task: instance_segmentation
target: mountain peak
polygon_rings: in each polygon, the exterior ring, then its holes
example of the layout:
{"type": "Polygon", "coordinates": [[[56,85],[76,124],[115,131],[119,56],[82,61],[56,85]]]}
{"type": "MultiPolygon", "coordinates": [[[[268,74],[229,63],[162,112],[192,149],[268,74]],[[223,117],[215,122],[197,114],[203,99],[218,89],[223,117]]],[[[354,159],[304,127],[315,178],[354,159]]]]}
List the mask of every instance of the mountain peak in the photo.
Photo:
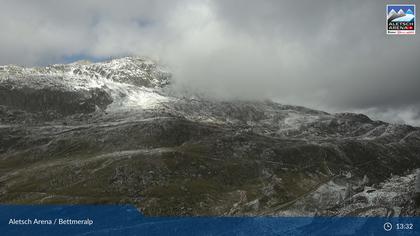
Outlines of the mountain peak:
{"type": "MultiPolygon", "coordinates": [[[[170,83],[171,75],[166,68],[155,61],[146,57],[134,56],[126,57],[112,59],[100,62],[93,62],[86,60],[82,60],[67,64],[55,64],[43,67],[23,67],[14,65],[0,66],[0,80],[3,75],[18,77],[31,77],[36,76],[44,78],[57,77],[63,78],[63,80],[51,80],[51,83],[62,83],[63,81],[74,82],[82,80],[92,82],[99,80],[105,82],[108,80],[121,83],[130,84],[136,86],[150,88],[160,88],[164,87],[170,83]]],[[[32,81],[25,81],[26,84],[32,81]]]]}
{"type": "Polygon", "coordinates": [[[129,57],[117,58],[102,62],[93,63],[86,65],[80,64],[79,69],[73,72],[80,74],[81,72],[92,76],[103,77],[115,81],[134,85],[154,88],[159,87],[163,87],[170,83],[170,79],[171,75],[166,68],[162,66],[155,61],[149,58],[137,56],[131,56],[129,57]]]}

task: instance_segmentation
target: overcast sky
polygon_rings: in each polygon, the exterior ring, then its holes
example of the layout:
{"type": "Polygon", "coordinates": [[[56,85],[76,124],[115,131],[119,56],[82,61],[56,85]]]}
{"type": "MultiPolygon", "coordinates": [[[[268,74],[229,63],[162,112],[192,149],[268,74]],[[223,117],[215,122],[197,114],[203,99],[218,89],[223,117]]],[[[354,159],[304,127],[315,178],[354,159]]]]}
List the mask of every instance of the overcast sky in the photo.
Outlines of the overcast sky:
{"type": "Polygon", "coordinates": [[[227,0],[203,1],[181,0],[177,1],[145,0],[120,1],[86,0],[59,1],[55,0],[24,1],[14,0],[0,0],[0,64],[43,65],[54,63],[63,63],[79,59],[90,59],[97,60],[116,56],[135,55],[146,56],[157,59],[170,67],[174,74],[176,86],[197,90],[217,98],[272,99],[282,103],[308,106],[333,112],[344,111],[364,112],[376,118],[397,122],[403,122],[420,126],[420,40],[418,36],[387,36],[385,30],[385,6],[387,1],[378,0],[372,1],[311,0],[305,1],[252,0],[233,1],[227,0]]]}

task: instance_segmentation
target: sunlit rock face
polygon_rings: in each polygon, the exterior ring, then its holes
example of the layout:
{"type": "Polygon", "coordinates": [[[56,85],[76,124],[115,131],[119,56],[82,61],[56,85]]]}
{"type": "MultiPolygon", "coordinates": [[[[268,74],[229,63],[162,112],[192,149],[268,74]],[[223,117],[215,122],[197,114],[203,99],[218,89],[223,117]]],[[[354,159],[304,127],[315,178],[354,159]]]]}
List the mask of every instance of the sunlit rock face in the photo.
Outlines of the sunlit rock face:
{"type": "Polygon", "coordinates": [[[269,101],[222,101],[172,92],[170,71],[154,61],[139,57],[128,57],[99,63],[79,62],[71,64],[32,68],[13,66],[0,66],[0,203],[132,203],[148,215],[411,215],[418,214],[413,200],[415,176],[413,170],[420,167],[420,128],[375,121],[364,115],[348,113],[332,114],[307,108],[280,104],[269,101]]]}

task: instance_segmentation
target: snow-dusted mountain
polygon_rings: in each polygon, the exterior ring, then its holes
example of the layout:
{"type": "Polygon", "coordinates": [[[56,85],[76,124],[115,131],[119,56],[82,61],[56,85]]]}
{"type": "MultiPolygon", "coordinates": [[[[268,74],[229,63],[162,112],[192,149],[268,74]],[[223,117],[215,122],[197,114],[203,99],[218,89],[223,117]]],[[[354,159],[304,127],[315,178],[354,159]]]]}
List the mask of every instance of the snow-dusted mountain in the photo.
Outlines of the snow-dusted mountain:
{"type": "MultiPolygon", "coordinates": [[[[155,90],[163,87],[169,83],[170,75],[164,68],[147,59],[130,57],[99,63],[92,63],[83,61],[65,65],[54,65],[45,67],[31,68],[26,68],[15,66],[4,66],[0,67],[0,77],[1,85],[13,88],[9,91],[26,93],[28,89],[41,92],[43,96],[47,96],[44,91],[46,90],[55,92],[50,99],[44,99],[47,104],[34,104],[32,109],[49,109],[49,106],[55,106],[60,109],[60,104],[51,104],[49,100],[54,99],[53,96],[63,96],[69,99],[66,95],[75,94],[70,100],[84,100],[79,103],[81,109],[85,111],[93,111],[98,107],[105,109],[108,105],[113,104],[108,109],[116,108],[117,109],[123,106],[135,106],[150,107],[164,98],[158,95],[155,90]],[[89,101],[87,106],[85,100],[89,101]]],[[[67,112],[79,112],[79,109],[74,109],[67,112]]],[[[12,102],[16,103],[20,100],[14,98],[12,102]]],[[[26,105],[31,106],[27,102],[21,101],[26,105]]]]}
{"type": "MultiPolygon", "coordinates": [[[[170,86],[171,76],[166,68],[149,59],[137,57],[128,57],[98,63],[82,62],[33,68],[6,66],[0,68],[0,201],[10,203],[134,203],[147,214],[181,215],[312,214],[348,214],[343,203],[362,195],[364,191],[380,192],[400,174],[408,187],[413,179],[412,171],[420,166],[420,128],[374,121],[364,115],[348,113],[332,114],[303,107],[284,105],[268,101],[219,101],[172,92],[170,86]]],[[[409,203],[414,193],[409,187],[394,192],[405,201],[395,202],[395,195],[382,197],[381,203],[366,203],[362,207],[399,207],[398,214],[413,214],[414,205],[409,203]]],[[[364,212],[361,206],[357,213],[364,212]]]]}

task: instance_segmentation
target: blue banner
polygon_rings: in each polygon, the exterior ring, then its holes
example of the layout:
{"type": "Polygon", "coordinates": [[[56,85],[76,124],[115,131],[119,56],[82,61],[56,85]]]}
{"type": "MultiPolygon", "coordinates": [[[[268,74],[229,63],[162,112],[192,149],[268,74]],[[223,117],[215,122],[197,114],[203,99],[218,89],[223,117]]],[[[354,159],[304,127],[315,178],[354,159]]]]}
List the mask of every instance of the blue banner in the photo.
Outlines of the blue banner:
{"type": "Polygon", "coordinates": [[[145,217],[135,207],[126,205],[73,205],[69,206],[41,205],[24,206],[20,205],[0,205],[0,235],[58,235],[62,236],[69,235],[420,235],[420,217],[395,217],[391,218],[379,217],[145,217]]]}

